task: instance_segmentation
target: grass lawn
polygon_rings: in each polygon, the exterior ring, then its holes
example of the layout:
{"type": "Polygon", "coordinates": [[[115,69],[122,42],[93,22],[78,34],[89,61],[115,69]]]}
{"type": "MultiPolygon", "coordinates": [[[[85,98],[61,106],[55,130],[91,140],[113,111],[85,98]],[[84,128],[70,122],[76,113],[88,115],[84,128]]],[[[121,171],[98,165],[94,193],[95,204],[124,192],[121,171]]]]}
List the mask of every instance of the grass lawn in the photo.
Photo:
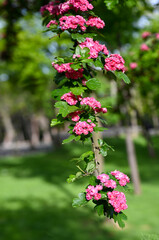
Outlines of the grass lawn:
{"type": "MultiPolygon", "coordinates": [[[[155,240],[159,239],[159,137],[154,137],[153,139],[156,151],[156,158],[151,159],[148,154],[146,143],[141,136],[135,142],[136,149],[142,183],[142,195],[135,197],[131,191],[126,194],[129,207],[125,212],[128,218],[125,230],[121,230],[115,225],[96,215],[90,205],[83,208],[72,208],[71,204],[72,198],[76,197],[77,193],[83,190],[84,180],[79,181],[72,184],[65,183],[68,175],[74,172],[75,168],[69,159],[78,156],[90,147],[77,144],[66,144],[60,149],[52,152],[29,156],[6,157],[0,159],[0,240],[139,240],[155,240]]],[[[105,161],[105,167],[106,171],[117,169],[130,175],[130,171],[128,166],[124,139],[111,138],[106,141],[115,148],[116,152],[110,152],[105,161]]]]}

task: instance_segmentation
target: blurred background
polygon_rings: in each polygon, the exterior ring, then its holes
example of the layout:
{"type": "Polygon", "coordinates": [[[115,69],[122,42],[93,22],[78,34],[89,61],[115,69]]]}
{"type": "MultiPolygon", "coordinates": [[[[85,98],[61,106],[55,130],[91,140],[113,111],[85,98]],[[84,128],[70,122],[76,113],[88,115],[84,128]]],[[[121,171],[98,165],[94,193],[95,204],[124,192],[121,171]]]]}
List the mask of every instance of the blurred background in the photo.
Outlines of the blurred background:
{"type": "Polygon", "coordinates": [[[159,18],[159,0],[125,0],[111,10],[107,9],[103,0],[98,0],[95,4],[95,12],[105,21],[106,26],[103,30],[98,32],[98,40],[105,44],[112,53],[120,53],[126,61],[126,73],[131,80],[131,84],[127,85],[121,81],[115,81],[111,75],[104,75],[99,71],[98,76],[102,86],[97,93],[97,98],[109,109],[105,117],[107,130],[103,132],[103,137],[109,145],[113,146],[115,152],[109,151],[108,155],[104,160],[104,171],[111,171],[117,169],[131,176],[131,190],[126,193],[129,208],[125,212],[128,217],[125,229],[121,231],[118,226],[107,220],[96,215],[89,204],[86,208],[73,209],[71,205],[72,199],[85,187],[85,180],[79,181],[69,185],[66,181],[67,177],[77,170],[69,160],[80,155],[91,147],[89,144],[83,145],[79,143],[61,144],[62,140],[67,136],[67,126],[60,128],[50,128],[50,120],[56,116],[52,94],[52,90],[56,88],[54,82],[55,72],[52,68],[51,63],[56,56],[66,56],[70,54],[69,49],[72,45],[68,34],[66,32],[60,39],[50,32],[44,32],[45,28],[42,25],[42,19],[39,12],[40,7],[50,1],[20,0],[0,0],[0,148],[0,240],[7,240],[84,240],[88,239],[99,240],[134,240],[138,239],[147,240],[154,240],[159,239],[159,209],[158,205],[159,199],[159,69],[159,18]],[[149,32],[150,36],[144,37],[142,32],[149,32]],[[146,44],[147,50],[143,50],[142,44],[146,44]]]}

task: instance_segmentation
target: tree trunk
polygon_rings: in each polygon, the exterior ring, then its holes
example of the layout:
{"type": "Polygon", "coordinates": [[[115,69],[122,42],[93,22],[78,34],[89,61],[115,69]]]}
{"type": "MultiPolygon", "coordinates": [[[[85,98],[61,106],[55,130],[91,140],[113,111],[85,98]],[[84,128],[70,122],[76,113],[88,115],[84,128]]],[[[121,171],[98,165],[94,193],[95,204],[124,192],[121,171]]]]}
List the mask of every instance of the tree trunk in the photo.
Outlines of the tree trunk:
{"type": "Polygon", "coordinates": [[[140,193],[141,195],[141,187],[139,175],[137,164],[137,162],[135,150],[133,141],[132,136],[131,129],[129,128],[127,128],[126,133],[126,146],[127,150],[128,160],[130,166],[131,172],[132,181],[134,186],[134,193],[139,195],[140,193]]]}
{"type": "Polygon", "coordinates": [[[14,141],[16,134],[14,127],[12,123],[11,118],[7,112],[3,111],[1,112],[2,122],[4,126],[5,132],[4,140],[3,141],[3,145],[5,146],[10,145],[14,141]]]}
{"type": "Polygon", "coordinates": [[[41,115],[38,117],[38,121],[43,134],[43,142],[46,144],[51,144],[51,142],[52,142],[50,133],[49,128],[49,122],[47,118],[43,115],[41,115]]]}
{"type": "Polygon", "coordinates": [[[31,145],[33,148],[39,145],[40,144],[39,137],[40,133],[39,135],[39,125],[37,119],[37,117],[33,114],[31,117],[31,145]]]}

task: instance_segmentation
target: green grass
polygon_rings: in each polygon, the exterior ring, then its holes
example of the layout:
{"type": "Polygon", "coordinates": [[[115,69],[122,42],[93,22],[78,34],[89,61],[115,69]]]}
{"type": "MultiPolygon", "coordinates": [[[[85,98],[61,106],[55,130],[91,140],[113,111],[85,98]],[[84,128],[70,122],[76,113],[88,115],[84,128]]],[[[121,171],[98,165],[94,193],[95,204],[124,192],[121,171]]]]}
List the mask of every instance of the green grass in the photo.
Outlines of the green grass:
{"type": "MultiPolygon", "coordinates": [[[[0,158],[0,240],[95,240],[155,240],[159,239],[159,208],[158,204],[159,200],[159,140],[156,136],[153,140],[156,150],[156,158],[152,159],[149,156],[144,139],[140,137],[135,142],[136,149],[142,183],[142,194],[135,197],[131,191],[126,194],[128,201],[129,208],[124,212],[128,215],[128,219],[125,230],[121,230],[115,225],[96,215],[90,205],[83,208],[72,208],[71,203],[72,199],[83,189],[84,181],[79,181],[72,184],[67,184],[66,180],[69,174],[75,172],[75,168],[69,160],[73,157],[79,156],[82,152],[89,149],[89,146],[83,146],[79,144],[69,144],[65,145],[60,149],[52,152],[29,156],[0,158]]],[[[105,171],[117,169],[130,175],[130,171],[128,166],[124,139],[119,139],[107,139],[107,142],[115,148],[116,152],[109,152],[105,162],[105,171]]]]}

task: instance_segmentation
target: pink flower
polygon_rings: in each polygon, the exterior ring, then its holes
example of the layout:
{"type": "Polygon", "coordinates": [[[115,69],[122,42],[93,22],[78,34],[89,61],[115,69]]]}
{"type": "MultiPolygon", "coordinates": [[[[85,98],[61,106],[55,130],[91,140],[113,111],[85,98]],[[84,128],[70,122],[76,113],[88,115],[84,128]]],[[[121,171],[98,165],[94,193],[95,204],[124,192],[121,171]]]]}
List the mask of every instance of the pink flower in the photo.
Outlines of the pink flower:
{"type": "Polygon", "coordinates": [[[128,176],[123,173],[119,171],[115,170],[116,171],[112,171],[111,174],[111,175],[115,176],[116,179],[119,180],[119,184],[122,186],[125,186],[128,182],[129,184],[130,180],[128,176]]]}
{"type": "Polygon", "coordinates": [[[114,71],[118,70],[124,72],[125,72],[125,65],[124,67],[125,62],[123,58],[118,54],[111,54],[110,57],[106,58],[105,60],[105,64],[104,68],[108,71],[114,71]]]}
{"type": "Polygon", "coordinates": [[[86,22],[87,26],[89,26],[94,27],[94,26],[98,28],[99,29],[104,28],[105,24],[103,20],[100,19],[102,18],[96,17],[91,17],[93,16],[89,17],[88,21],[86,22]]]}
{"type": "Polygon", "coordinates": [[[118,213],[123,210],[127,209],[128,207],[126,203],[126,198],[123,192],[113,191],[111,192],[109,192],[107,193],[109,201],[108,202],[114,207],[114,211],[118,213]]]}
{"type": "Polygon", "coordinates": [[[93,5],[91,4],[86,0],[69,0],[70,6],[71,4],[76,11],[78,10],[83,11],[93,10],[91,9],[93,9],[93,5]]]}
{"type": "Polygon", "coordinates": [[[69,79],[75,79],[82,78],[83,77],[83,73],[84,69],[79,69],[76,71],[72,69],[68,70],[65,74],[65,76],[69,79]]]}
{"type": "Polygon", "coordinates": [[[90,195],[88,192],[86,195],[86,198],[88,201],[92,199],[93,197],[93,195],[90,195]]]}
{"type": "Polygon", "coordinates": [[[111,180],[107,180],[104,182],[104,186],[106,186],[108,188],[112,188],[113,189],[117,187],[116,182],[114,180],[110,179],[111,180]]]}
{"type": "Polygon", "coordinates": [[[86,22],[86,21],[82,16],[78,15],[74,16],[64,16],[59,19],[60,25],[60,26],[62,30],[75,29],[79,26],[83,32],[84,31],[86,30],[86,27],[84,26],[86,22]]]}
{"type": "Polygon", "coordinates": [[[101,199],[101,194],[100,193],[96,193],[95,195],[94,193],[94,199],[97,200],[101,199]]]}
{"type": "Polygon", "coordinates": [[[101,181],[101,183],[105,183],[108,179],[109,181],[109,175],[105,174],[101,174],[97,176],[97,179],[101,181]]]}
{"type": "Polygon", "coordinates": [[[130,62],[130,68],[133,69],[137,68],[138,64],[136,62],[132,62],[131,64],[130,62]]]}
{"type": "Polygon", "coordinates": [[[140,47],[141,51],[149,51],[150,49],[144,42],[140,47]]]}
{"type": "Polygon", "coordinates": [[[78,135],[85,134],[83,135],[87,135],[92,132],[93,132],[93,127],[97,126],[96,125],[92,123],[90,124],[89,124],[85,121],[81,122],[83,121],[79,121],[78,124],[77,122],[73,130],[73,132],[74,132],[78,135]]]}
{"type": "Polygon", "coordinates": [[[65,93],[61,98],[61,100],[65,100],[69,105],[76,105],[76,104],[79,100],[81,96],[77,95],[79,96],[76,96],[71,92],[67,93],[65,93]]]}
{"type": "Polygon", "coordinates": [[[51,25],[58,25],[58,24],[55,20],[51,20],[46,26],[48,29],[50,26],[51,25]]]}
{"type": "Polygon", "coordinates": [[[70,63],[65,63],[60,65],[53,62],[52,61],[52,66],[60,73],[68,71],[71,71],[72,70],[70,66],[72,64],[70,63]]]}
{"type": "Polygon", "coordinates": [[[142,38],[144,39],[150,36],[151,34],[151,32],[146,31],[142,33],[142,38]]]}
{"type": "Polygon", "coordinates": [[[69,114],[68,117],[71,117],[71,120],[75,122],[78,122],[80,118],[79,115],[81,112],[82,111],[76,111],[74,112],[69,114]]]}
{"type": "Polygon", "coordinates": [[[159,33],[156,33],[156,39],[159,39],[159,33]]]}
{"type": "Polygon", "coordinates": [[[79,45],[82,49],[86,47],[90,49],[90,54],[89,52],[90,56],[87,58],[91,59],[89,58],[97,58],[99,53],[99,52],[103,52],[106,55],[110,54],[109,53],[105,45],[99,44],[99,42],[97,41],[93,41],[93,39],[91,38],[86,38],[85,42],[83,42],[79,45]]]}

